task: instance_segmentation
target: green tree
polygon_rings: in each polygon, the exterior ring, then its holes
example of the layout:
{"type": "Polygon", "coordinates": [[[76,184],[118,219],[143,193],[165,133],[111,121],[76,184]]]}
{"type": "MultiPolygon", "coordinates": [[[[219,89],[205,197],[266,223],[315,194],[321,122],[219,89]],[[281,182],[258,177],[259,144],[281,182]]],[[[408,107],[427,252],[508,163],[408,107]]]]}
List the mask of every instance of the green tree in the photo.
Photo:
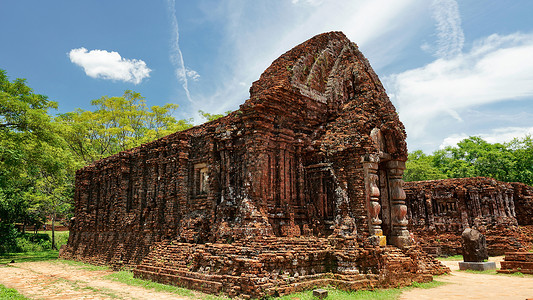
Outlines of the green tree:
{"type": "Polygon", "coordinates": [[[456,147],[448,147],[443,150],[437,151],[434,154],[436,167],[451,177],[457,178],[462,177],[467,177],[482,176],[495,178],[496,180],[508,181],[512,180],[513,174],[513,155],[504,145],[497,143],[492,144],[487,142],[479,137],[469,137],[459,142],[456,147]]]}
{"type": "Polygon", "coordinates": [[[406,163],[406,169],[404,173],[404,181],[418,181],[425,180],[444,179],[448,177],[437,168],[433,164],[433,157],[429,155],[424,154],[422,150],[417,150],[408,154],[408,159],[406,163]]]}
{"type": "Polygon", "coordinates": [[[175,132],[192,127],[190,120],[176,120],[172,115],[179,106],[175,104],[167,104],[163,106],[147,106],[144,98],[138,93],[127,90],[122,97],[110,97],[104,96],[91,102],[95,108],[94,112],[80,109],[59,116],[55,119],[64,126],[63,134],[71,149],[82,162],[89,163],[108,156],[140,145],[175,132]]]}
{"type": "Polygon", "coordinates": [[[2,229],[12,226],[16,222],[25,222],[29,219],[33,218],[31,212],[32,203],[29,199],[35,194],[35,183],[42,179],[44,174],[50,177],[62,176],[63,170],[75,168],[75,162],[71,157],[65,142],[59,133],[61,129],[49,114],[49,110],[57,108],[57,103],[48,100],[46,96],[34,93],[24,79],[15,79],[12,83],[8,78],[5,71],[0,70],[0,221],[2,229]]]}
{"type": "Polygon", "coordinates": [[[220,118],[225,116],[232,112],[231,110],[229,111],[227,111],[222,114],[213,114],[200,110],[198,111],[201,116],[207,120],[207,122],[213,121],[220,118]]]}
{"type": "Polygon", "coordinates": [[[531,135],[526,135],[523,139],[516,138],[506,145],[508,149],[512,154],[514,164],[512,173],[513,175],[512,181],[516,181],[531,185],[533,185],[533,139],[531,135]]]}

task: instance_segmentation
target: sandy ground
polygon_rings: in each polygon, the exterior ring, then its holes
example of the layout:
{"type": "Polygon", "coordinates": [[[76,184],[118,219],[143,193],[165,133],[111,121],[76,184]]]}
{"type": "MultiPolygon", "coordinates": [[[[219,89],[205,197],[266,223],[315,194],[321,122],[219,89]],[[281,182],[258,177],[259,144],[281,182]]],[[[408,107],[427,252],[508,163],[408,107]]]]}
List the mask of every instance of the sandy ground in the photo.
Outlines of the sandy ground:
{"type": "MultiPolygon", "coordinates": [[[[459,271],[458,261],[443,261],[452,271],[451,275],[438,276],[435,280],[448,283],[439,287],[430,289],[413,289],[403,293],[399,299],[445,299],[449,300],[458,299],[503,299],[507,300],[518,299],[533,299],[533,277],[522,277],[502,275],[494,275],[476,274],[459,271]]],[[[500,268],[499,262],[504,258],[502,257],[492,257],[488,260],[496,262],[497,268],[500,268]]]]}
{"type": "Polygon", "coordinates": [[[0,283],[9,288],[14,288],[27,297],[33,299],[186,299],[190,300],[192,298],[182,297],[174,294],[163,292],[157,292],[153,290],[128,285],[110,280],[101,278],[111,273],[111,271],[92,271],[84,269],[80,266],[74,266],[63,263],[59,261],[45,261],[43,262],[35,262],[15,263],[5,267],[0,267],[0,283]]]}
{"type": "MultiPolygon", "coordinates": [[[[87,270],[80,266],[69,265],[58,261],[46,261],[42,262],[35,262],[15,263],[8,266],[0,266],[0,283],[7,287],[15,289],[31,299],[184,299],[201,298],[201,293],[196,297],[181,297],[177,295],[128,285],[102,278],[112,272],[87,270]]],[[[515,299],[533,299],[533,277],[524,277],[476,274],[458,271],[458,261],[447,261],[443,262],[452,269],[451,275],[440,276],[436,280],[448,283],[439,287],[430,289],[412,289],[401,294],[400,299],[502,299],[508,300],[515,299]]],[[[498,268],[501,257],[490,259],[496,261],[498,268]]]]}

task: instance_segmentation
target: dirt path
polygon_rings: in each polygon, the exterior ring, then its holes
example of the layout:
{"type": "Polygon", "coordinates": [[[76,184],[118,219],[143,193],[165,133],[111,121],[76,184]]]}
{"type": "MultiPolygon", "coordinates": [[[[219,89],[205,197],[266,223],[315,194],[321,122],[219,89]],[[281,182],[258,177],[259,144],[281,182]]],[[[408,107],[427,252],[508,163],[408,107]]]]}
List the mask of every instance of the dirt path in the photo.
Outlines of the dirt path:
{"type": "MultiPolygon", "coordinates": [[[[533,299],[533,277],[525,277],[477,274],[458,271],[458,261],[443,261],[452,271],[451,275],[439,276],[436,280],[448,283],[439,287],[430,289],[413,289],[403,293],[399,299],[444,299],[448,300],[459,299],[504,299],[506,300],[519,299],[523,300],[528,299],[533,299]]],[[[499,269],[499,263],[504,257],[492,257],[490,261],[495,261],[499,269]]]]}
{"type": "Polygon", "coordinates": [[[115,281],[103,279],[103,277],[111,273],[111,271],[101,271],[87,270],[80,266],[74,266],[63,263],[59,261],[46,261],[42,262],[35,262],[15,263],[8,266],[0,267],[0,283],[9,288],[14,288],[27,297],[33,299],[170,299],[191,300],[191,298],[178,296],[179,295],[163,292],[157,292],[153,290],[128,285],[115,281]]]}

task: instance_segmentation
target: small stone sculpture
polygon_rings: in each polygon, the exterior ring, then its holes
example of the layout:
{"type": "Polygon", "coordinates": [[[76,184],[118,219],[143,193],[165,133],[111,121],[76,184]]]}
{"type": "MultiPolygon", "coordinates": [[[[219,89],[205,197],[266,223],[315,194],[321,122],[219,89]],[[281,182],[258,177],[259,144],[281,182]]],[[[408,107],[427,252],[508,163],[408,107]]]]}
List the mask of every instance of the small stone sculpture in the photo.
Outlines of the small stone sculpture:
{"type": "Polygon", "coordinates": [[[463,260],[466,262],[482,262],[486,259],[488,259],[488,254],[487,249],[486,240],[485,236],[478,231],[470,228],[466,228],[462,233],[463,247],[463,260]]]}

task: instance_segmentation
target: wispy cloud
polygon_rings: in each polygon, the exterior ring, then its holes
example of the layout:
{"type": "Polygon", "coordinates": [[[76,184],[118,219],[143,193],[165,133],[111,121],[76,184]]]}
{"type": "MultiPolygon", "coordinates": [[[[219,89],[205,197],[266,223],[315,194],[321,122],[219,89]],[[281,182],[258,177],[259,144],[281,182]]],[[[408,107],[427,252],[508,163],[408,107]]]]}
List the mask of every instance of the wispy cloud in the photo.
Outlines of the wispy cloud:
{"type": "Polygon", "coordinates": [[[93,50],[89,51],[85,48],[72,49],[69,53],[69,57],[71,62],[82,67],[87,75],[94,78],[98,78],[131,82],[138,85],[144,78],[148,78],[151,71],[144,61],[136,59],[127,59],[122,57],[118,52],[102,50],[93,50]]]}
{"type": "Polygon", "coordinates": [[[323,0],[292,0],[290,1],[294,4],[305,4],[310,5],[317,6],[323,3],[325,1],[323,0]]]}
{"type": "Polygon", "coordinates": [[[329,31],[342,31],[362,48],[369,59],[384,65],[392,60],[397,52],[408,43],[410,32],[404,26],[424,26],[419,23],[409,22],[410,16],[415,14],[422,5],[412,0],[396,0],[357,1],[331,0],[326,1],[312,0],[298,0],[288,1],[281,5],[274,5],[269,1],[258,1],[251,5],[246,1],[235,0],[222,2],[220,6],[208,11],[214,20],[222,21],[223,42],[220,46],[219,58],[220,64],[210,71],[219,71],[223,82],[213,83],[219,87],[215,92],[199,96],[198,106],[204,110],[217,110],[221,112],[236,107],[248,97],[248,89],[253,81],[258,79],[261,73],[278,57],[298,44],[317,34],[329,31]],[[377,43],[387,35],[387,43],[377,43]]]}
{"type": "Polygon", "coordinates": [[[424,134],[427,124],[433,120],[442,118],[447,115],[452,117],[459,121],[463,120],[461,113],[468,108],[506,100],[523,99],[533,96],[533,60],[530,59],[533,52],[533,34],[523,34],[518,33],[505,36],[493,35],[476,42],[469,52],[461,54],[449,59],[438,59],[420,68],[410,70],[384,78],[391,99],[396,103],[403,122],[410,135],[416,138],[424,134]]]}
{"type": "Polygon", "coordinates": [[[189,89],[188,82],[189,77],[194,81],[199,80],[200,76],[197,72],[193,70],[186,67],[181,49],[179,43],[179,28],[177,19],[175,11],[175,0],[167,0],[167,4],[170,17],[171,21],[172,31],[171,48],[170,59],[175,68],[175,73],[177,78],[181,83],[184,90],[189,101],[193,102],[189,89]]]}
{"type": "Polygon", "coordinates": [[[461,25],[461,19],[457,2],[454,0],[434,0],[432,3],[432,7],[433,17],[435,21],[436,33],[437,38],[436,45],[432,46],[426,44],[422,45],[425,50],[433,51],[435,56],[439,58],[447,58],[456,56],[460,54],[463,48],[464,40],[464,34],[461,25]]]}

